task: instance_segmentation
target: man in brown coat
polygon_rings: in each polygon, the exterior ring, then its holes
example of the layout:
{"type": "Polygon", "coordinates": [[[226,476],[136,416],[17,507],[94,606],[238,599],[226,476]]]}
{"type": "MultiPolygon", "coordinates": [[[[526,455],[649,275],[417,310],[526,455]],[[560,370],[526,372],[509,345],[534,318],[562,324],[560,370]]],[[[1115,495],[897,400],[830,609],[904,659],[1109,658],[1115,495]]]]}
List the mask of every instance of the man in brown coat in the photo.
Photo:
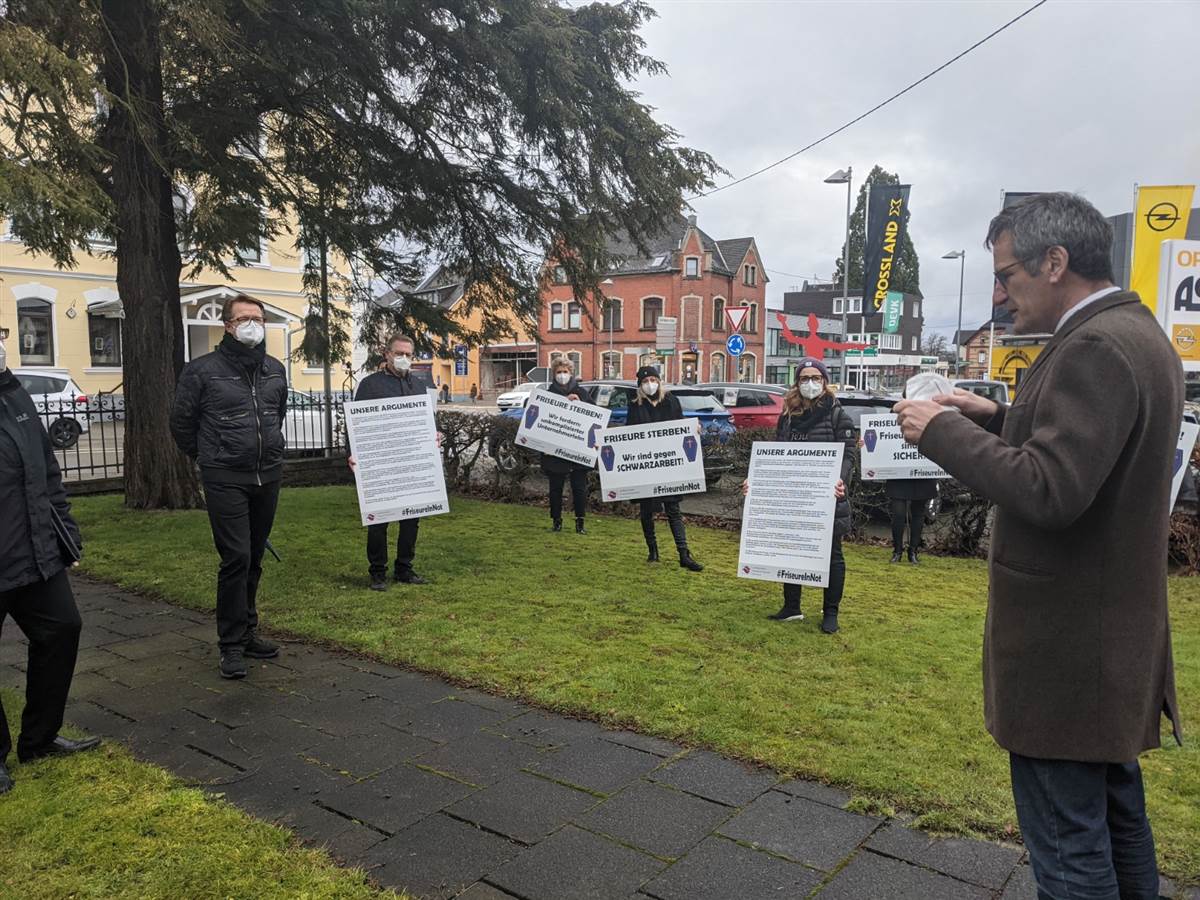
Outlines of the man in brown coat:
{"type": "Polygon", "coordinates": [[[1160,744],[1160,718],[1166,712],[1180,741],[1168,621],[1166,563],[1171,465],[1182,415],[1183,381],[1180,362],[1152,313],[1135,295],[1111,284],[1112,228],[1096,209],[1077,195],[1038,194],[998,214],[987,233],[995,268],[993,303],[1011,308],[1017,333],[1053,333],[1008,408],[964,392],[927,401],[902,401],[896,408],[904,434],[926,456],[997,505],[989,566],[990,586],[983,655],[986,726],[1010,757],[1014,800],[1041,898],[1157,898],[1159,883],[1137,755],[1160,744]]]}

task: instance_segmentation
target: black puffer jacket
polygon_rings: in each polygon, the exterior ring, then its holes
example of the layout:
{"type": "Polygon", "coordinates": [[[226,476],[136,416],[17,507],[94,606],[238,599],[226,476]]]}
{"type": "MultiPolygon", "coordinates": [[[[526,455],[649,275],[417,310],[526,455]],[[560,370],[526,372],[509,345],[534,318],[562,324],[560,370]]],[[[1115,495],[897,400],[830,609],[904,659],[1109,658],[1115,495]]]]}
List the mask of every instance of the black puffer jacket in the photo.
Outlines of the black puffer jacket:
{"type": "Polygon", "coordinates": [[[48,579],[62,571],[67,566],[53,521],[55,511],[72,541],[81,549],[82,543],[78,527],[71,515],[58,464],[34,403],[11,372],[0,370],[0,593],[48,579]]]}
{"type": "Polygon", "coordinates": [[[432,385],[425,374],[411,371],[405,376],[397,375],[389,369],[383,369],[364,378],[357,388],[354,395],[354,400],[371,400],[420,395],[425,393],[432,385]]]}
{"type": "MultiPolygon", "coordinates": [[[[841,479],[849,486],[854,455],[857,450],[857,439],[852,419],[832,396],[824,395],[808,412],[792,415],[782,414],[777,422],[776,441],[786,441],[843,443],[846,447],[841,464],[841,479]]],[[[848,499],[837,500],[835,511],[834,535],[839,536],[849,533],[851,526],[851,511],[848,499]]]]}
{"type": "Polygon", "coordinates": [[[285,447],[283,427],[287,406],[287,385],[283,363],[266,355],[264,343],[251,350],[226,333],[218,349],[187,364],[177,384],[170,424],[175,441],[183,452],[198,461],[204,481],[221,483],[262,484],[280,479],[285,447]]]}
{"type": "MultiPolygon", "coordinates": [[[[595,400],[593,392],[581,386],[576,378],[572,378],[570,382],[564,386],[552,381],[548,389],[549,392],[565,396],[576,394],[582,402],[595,405],[595,400]]],[[[543,472],[550,474],[565,474],[574,469],[586,470],[589,468],[549,454],[542,454],[541,465],[543,472]]]]}
{"type": "Polygon", "coordinates": [[[676,397],[668,393],[657,403],[652,403],[638,392],[639,396],[630,405],[626,425],[639,425],[679,420],[684,418],[680,402],[676,397]]]}

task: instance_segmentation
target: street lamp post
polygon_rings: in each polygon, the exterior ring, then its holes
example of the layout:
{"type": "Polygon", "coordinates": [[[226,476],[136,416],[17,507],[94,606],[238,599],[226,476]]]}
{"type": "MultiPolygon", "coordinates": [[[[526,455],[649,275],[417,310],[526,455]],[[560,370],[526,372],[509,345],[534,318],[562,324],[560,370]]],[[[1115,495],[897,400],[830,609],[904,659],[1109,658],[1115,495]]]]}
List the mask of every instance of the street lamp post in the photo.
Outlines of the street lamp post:
{"type": "MultiPolygon", "coordinates": [[[[613,351],[614,328],[615,320],[610,298],[602,294],[604,302],[603,310],[606,312],[609,319],[609,345],[608,364],[611,364],[611,358],[613,351]]],[[[610,286],[614,284],[612,278],[606,278],[600,283],[605,286],[610,286]]],[[[604,378],[609,378],[609,374],[604,374],[607,366],[602,364],[601,370],[604,378]]]]}
{"type": "MultiPolygon", "coordinates": [[[[846,343],[847,337],[848,289],[848,260],[851,222],[852,166],[848,166],[843,170],[839,169],[823,180],[827,184],[847,184],[845,232],[843,258],[843,287],[842,328],[841,341],[846,343]]],[[[847,378],[847,351],[843,348],[840,366],[840,379],[844,388],[847,378]]]]}
{"type": "Polygon", "coordinates": [[[957,327],[954,337],[954,369],[956,379],[960,373],[960,339],[961,333],[965,263],[965,249],[946,252],[942,259],[960,259],[960,286],[958,304],[958,312],[957,327]]]}

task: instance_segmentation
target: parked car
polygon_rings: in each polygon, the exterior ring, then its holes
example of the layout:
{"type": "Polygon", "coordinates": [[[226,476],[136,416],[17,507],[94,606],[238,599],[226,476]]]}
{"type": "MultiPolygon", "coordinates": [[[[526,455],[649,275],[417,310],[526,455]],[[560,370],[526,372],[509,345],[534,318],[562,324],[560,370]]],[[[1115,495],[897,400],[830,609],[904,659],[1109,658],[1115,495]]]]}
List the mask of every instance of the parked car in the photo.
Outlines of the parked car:
{"type": "MultiPolygon", "coordinates": [[[[307,393],[288,389],[287,408],[283,429],[288,451],[322,450],[331,445],[325,419],[324,396],[323,392],[307,393]]],[[[334,397],[333,426],[337,434],[342,413],[338,400],[341,393],[335,392],[334,397]]]]}
{"type": "Polygon", "coordinates": [[[34,368],[13,368],[12,372],[33,400],[47,430],[52,445],[57,449],[67,449],[76,445],[81,435],[89,430],[88,398],[65,370],[34,368]]]}
{"type": "Polygon", "coordinates": [[[850,416],[857,431],[861,432],[861,421],[864,416],[886,415],[891,413],[893,407],[902,397],[895,395],[853,390],[838,391],[836,395],[840,404],[850,416]]]}
{"type": "Polygon", "coordinates": [[[731,413],[733,424],[737,429],[756,428],[774,428],[782,411],[783,399],[789,389],[785,385],[746,383],[709,382],[698,384],[696,388],[710,392],[731,413]]]}
{"type": "Polygon", "coordinates": [[[550,383],[543,381],[538,382],[527,382],[517,386],[511,390],[501,394],[497,397],[496,404],[499,410],[522,410],[528,402],[531,392],[536,389],[547,389],[550,383]]]}
{"type": "Polygon", "coordinates": [[[1009,393],[1008,386],[1005,382],[979,379],[960,379],[953,382],[954,386],[999,403],[1007,405],[1009,401],[1009,393]]]}

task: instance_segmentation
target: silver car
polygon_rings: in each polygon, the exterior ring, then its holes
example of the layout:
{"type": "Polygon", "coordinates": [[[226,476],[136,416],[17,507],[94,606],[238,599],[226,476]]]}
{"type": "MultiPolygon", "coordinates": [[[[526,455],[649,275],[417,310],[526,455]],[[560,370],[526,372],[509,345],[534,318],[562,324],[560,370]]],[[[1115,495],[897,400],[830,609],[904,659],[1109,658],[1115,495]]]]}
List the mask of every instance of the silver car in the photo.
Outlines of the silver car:
{"type": "Polygon", "coordinates": [[[66,449],[75,445],[82,434],[89,431],[89,399],[65,371],[36,368],[13,368],[12,372],[32,399],[41,417],[49,435],[51,443],[56,449],[66,449]]]}

